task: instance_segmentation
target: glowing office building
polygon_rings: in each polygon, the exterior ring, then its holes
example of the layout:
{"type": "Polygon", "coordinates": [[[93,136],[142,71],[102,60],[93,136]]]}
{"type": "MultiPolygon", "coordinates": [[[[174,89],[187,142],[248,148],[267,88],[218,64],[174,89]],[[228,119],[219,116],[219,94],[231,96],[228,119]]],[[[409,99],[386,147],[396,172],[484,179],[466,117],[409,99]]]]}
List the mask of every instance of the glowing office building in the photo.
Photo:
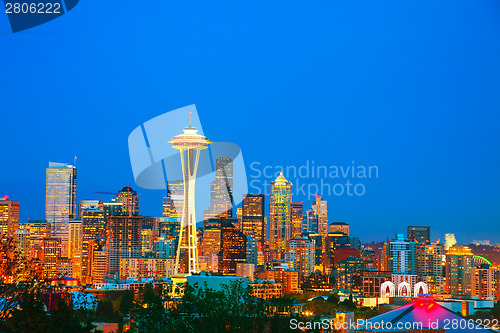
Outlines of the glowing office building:
{"type": "Polygon", "coordinates": [[[100,210],[89,210],[91,209],[82,211],[82,234],[81,267],[81,282],[88,284],[92,283],[92,272],[94,256],[94,252],[98,249],[98,237],[104,237],[104,233],[106,221],[104,216],[104,212],[100,210]]]}
{"type": "Polygon", "coordinates": [[[5,234],[9,236],[13,237],[19,228],[19,211],[20,203],[19,201],[7,200],[8,196],[0,199],[0,234],[5,234]]]}
{"type": "Polygon", "coordinates": [[[116,203],[122,203],[122,210],[124,215],[131,216],[139,216],[139,196],[135,190],[128,186],[124,186],[118,193],[116,197],[116,203]]]}
{"type": "Polygon", "coordinates": [[[285,254],[285,262],[288,263],[289,268],[301,272],[299,273],[308,276],[314,272],[315,260],[315,241],[311,239],[304,237],[290,239],[287,243],[285,254]]]}
{"type": "Polygon", "coordinates": [[[470,297],[471,293],[471,273],[473,265],[473,254],[470,248],[466,246],[455,244],[446,251],[446,263],[445,267],[446,285],[446,292],[454,296],[463,296],[470,297]]]}
{"type": "Polygon", "coordinates": [[[46,188],[45,211],[45,218],[51,225],[51,230],[52,236],[61,239],[61,250],[62,256],[68,256],[68,250],[69,226],[69,221],[76,218],[77,206],[76,198],[77,180],[77,170],[75,166],[69,164],[49,162],[49,166],[46,170],[46,188]]]}
{"type": "Polygon", "coordinates": [[[43,276],[49,279],[57,277],[58,271],[58,259],[61,255],[61,242],[60,238],[52,237],[47,237],[43,239],[43,276]]]}
{"type": "Polygon", "coordinates": [[[312,205],[312,208],[315,212],[318,217],[318,228],[317,233],[325,237],[328,233],[328,208],[327,201],[323,200],[321,196],[317,195],[315,196],[316,200],[312,205]]]}
{"type": "Polygon", "coordinates": [[[221,226],[221,249],[219,257],[219,266],[218,264],[219,272],[223,275],[235,275],[236,273],[237,263],[242,263],[247,261],[247,236],[240,231],[238,229],[231,221],[231,219],[222,219],[221,226]]]}
{"type": "Polygon", "coordinates": [[[291,209],[292,218],[291,231],[291,238],[294,238],[301,237],[302,233],[303,211],[303,201],[299,201],[301,202],[292,202],[291,209]]]}
{"type": "Polygon", "coordinates": [[[121,268],[119,266],[121,258],[139,258],[142,254],[141,231],[144,218],[141,216],[111,216],[108,218],[109,232],[109,237],[107,237],[108,263],[108,269],[111,277],[117,278],[121,268]]]}
{"type": "Polygon", "coordinates": [[[271,182],[271,190],[269,216],[269,242],[271,249],[274,249],[282,251],[285,249],[286,241],[291,238],[291,207],[292,199],[291,190],[292,184],[280,172],[280,174],[275,181],[271,182]]]}
{"type": "Polygon", "coordinates": [[[73,267],[72,270],[73,274],[73,278],[81,279],[82,248],[83,235],[82,228],[82,219],[76,219],[69,222],[69,236],[68,257],[72,262],[73,267]]]}
{"type": "Polygon", "coordinates": [[[242,209],[242,214],[241,218],[240,229],[244,234],[252,237],[259,240],[262,246],[266,240],[265,210],[265,198],[264,194],[248,194],[243,198],[242,209]]]}

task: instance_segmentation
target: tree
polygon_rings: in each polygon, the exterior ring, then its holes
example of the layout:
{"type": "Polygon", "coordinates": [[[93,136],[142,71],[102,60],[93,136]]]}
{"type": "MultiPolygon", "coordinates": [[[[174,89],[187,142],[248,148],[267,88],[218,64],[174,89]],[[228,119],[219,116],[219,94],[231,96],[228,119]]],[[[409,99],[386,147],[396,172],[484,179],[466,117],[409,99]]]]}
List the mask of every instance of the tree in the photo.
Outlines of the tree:
{"type": "Polygon", "coordinates": [[[114,311],[112,302],[108,300],[104,300],[99,301],[99,302],[96,309],[96,318],[98,321],[109,322],[117,322],[118,320],[118,316],[114,311]]]}

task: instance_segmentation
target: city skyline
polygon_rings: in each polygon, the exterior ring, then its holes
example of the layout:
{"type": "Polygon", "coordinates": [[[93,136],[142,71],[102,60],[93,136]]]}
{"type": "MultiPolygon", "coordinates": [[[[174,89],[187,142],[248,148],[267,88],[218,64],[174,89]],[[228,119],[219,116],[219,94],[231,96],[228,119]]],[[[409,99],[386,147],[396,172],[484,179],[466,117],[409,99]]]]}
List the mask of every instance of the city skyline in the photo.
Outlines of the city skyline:
{"type": "MultiPolygon", "coordinates": [[[[124,186],[118,193],[110,192],[93,191],[93,195],[89,197],[81,198],[78,191],[76,191],[77,195],[75,205],[87,202],[91,203],[100,201],[109,202],[109,200],[114,198],[114,195],[118,194],[117,198],[119,198],[121,193],[131,191],[137,196],[137,192],[148,191],[134,185],[137,190],[136,192],[131,186],[124,186]]],[[[141,205],[134,201],[136,213],[142,216],[163,216],[163,213],[166,193],[162,197],[160,191],[155,191],[157,195],[150,196],[155,199],[155,209],[149,211],[161,211],[156,215],[144,212],[144,208],[140,208],[143,204],[141,199],[141,205]]],[[[464,242],[463,238],[458,237],[458,244],[469,244],[475,241],[481,241],[486,240],[493,244],[500,243],[499,237],[491,237],[494,233],[489,232],[487,237],[479,237],[479,235],[469,233],[469,237],[464,242]]],[[[313,200],[298,200],[293,195],[291,203],[301,202],[304,207],[303,211],[305,215],[308,210],[314,211],[317,200],[322,200],[322,197],[315,195],[313,200]]],[[[75,166],[69,163],[49,162],[49,166],[48,170],[52,168],[59,168],[71,170],[78,170],[75,166]]],[[[328,213],[327,218],[330,223],[335,222],[347,222],[355,231],[358,235],[362,227],[354,225],[349,219],[342,221],[332,218],[332,214],[328,213]]],[[[431,234],[431,241],[442,240],[444,243],[446,234],[458,234],[453,230],[449,230],[443,234],[440,234],[435,232],[431,234]]],[[[392,234],[385,234],[380,238],[370,238],[362,237],[362,241],[366,243],[373,242],[382,242],[392,237],[392,234]]],[[[36,217],[23,220],[23,204],[21,201],[19,224],[23,224],[27,223],[31,220],[44,220],[45,218],[36,217]]],[[[267,235],[269,235],[269,204],[264,205],[264,216],[266,217],[267,235]]],[[[406,233],[406,229],[409,228],[410,224],[403,223],[400,228],[393,231],[396,233],[406,233]]],[[[269,203],[270,197],[269,193],[251,193],[249,191],[248,195],[265,195],[265,201],[269,203]]],[[[433,230],[439,229],[439,226],[434,225],[430,225],[433,230]]],[[[4,193],[10,200],[19,201],[4,193]]],[[[272,181],[268,183],[264,182],[268,186],[270,191],[272,181]]],[[[327,200],[328,205],[333,205],[331,201],[327,200]]],[[[292,192],[295,185],[291,182],[292,192]]],[[[237,207],[241,209],[243,201],[237,207]]],[[[72,218],[76,217],[76,213],[72,213],[72,218]]],[[[421,223],[421,225],[428,225],[428,223],[421,223]]],[[[233,214],[236,218],[236,210],[233,214]]],[[[74,209],[80,210],[80,207],[74,209]]],[[[68,216],[68,222],[71,220],[68,216]]],[[[218,209],[222,212],[222,208],[218,209]]]]}
{"type": "MultiPolygon", "coordinates": [[[[160,209],[161,213],[157,215],[144,214],[144,212],[139,212],[140,207],[138,199],[142,194],[137,195],[137,192],[131,186],[124,186],[119,192],[106,192],[94,191],[94,197],[83,199],[78,196],[74,205],[75,212],[78,211],[78,218],[82,219],[81,212],[81,208],[94,208],[98,204],[101,210],[103,202],[111,205],[114,199],[114,194],[119,203],[120,197],[128,198],[129,193],[134,195],[129,199],[123,199],[122,201],[125,206],[124,210],[128,210],[129,202],[133,202],[134,215],[147,216],[152,217],[156,216],[158,217],[165,216],[165,200],[168,196],[164,195],[156,210],[160,209]],[[97,200],[98,194],[110,195],[109,200],[97,200]]],[[[428,229],[426,237],[430,236],[429,241],[433,242],[440,241],[444,244],[449,234],[456,236],[453,230],[445,234],[430,233],[428,228],[435,230],[435,225],[425,226],[420,226],[402,225],[400,229],[395,229],[393,233],[389,233],[385,234],[384,238],[380,239],[367,238],[361,237],[362,243],[380,242],[384,242],[391,238],[394,234],[404,234],[411,238],[410,233],[410,228],[420,230],[428,229]]],[[[319,219],[315,211],[318,200],[325,204],[326,211],[328,212],[329,201],[323,201],[321,196],[315,195],[313,200],[309,200],[298,201],[292,196],[290,203],[290,210],[296,204],[300,204],[304,217],[311,213],[315,214],[317,228],[319,219]]],[[[269,238],[270,232],[270,213],[269,206],[271,198],[270,194],[256,193],[246,193],[250,197],[258,195],[263,195],[268,204],[263,205],[264,210],[263,217],[266,229],[264,234],[269,238]]],[[[482,238],[475,235],[476,234],[470,234],[470,241],[462,241],[458,239],[457,244],[470,244],[480,242],[487,242],[492,245],[500,243],[498,238],[490,237],[482,238]]],[[[48,177],[48,171],[53,168],[64,171],[65,169],[70,170],[75,173],[75,179],[72,180],[76,183],[76,172],[77,168],[73,165],[69,163],[49,162],[49,166],[46,177],[48,177]]],[[[348,220],[344,221],[339,221],[332,219],[330,214],[327,214],[326,219],[329,224],[336,223],[347,223],[348,228],[353,226],[357,235],[359,231],[359,226],[352,225],[348,220]]],[[[47,220],[43,218],[23,220],[19,217],[19,224],[25,224],[32,221],[47,220]]],[[[288,232],[293,233],[293,214],[291,211],[291,228],[288,232]]],[[[6,195],[2,198],[16,202],[17,200],[6,195]]],[[[68,222],[77,216],[73,212],[70,219],[68,216],[68,222]]],[[[204,217],[204,223],[213,216],[209,215],[204,217]]],[[[238,209],[242,209],[244,202],[243,200],[238,206],[238,209]]],[[[22,208],[19,208],[19,216],[22,217],[22,208]]],[[[236,217],[236,210],[232,214],[230,208],[229,213],[236,217]]],[[[212,184],[212,189],[216,181],[218,176],[215,176],[215,180],[212,184]]],[[[271,185],[275,181],[271,181],[268,185],[271,191],[271,185]]],[[[284,178],[281,173],[276,179],[284,178]]],[[[203,222],[198,222],[197,227],[201,226],[203,222]]],[[[76,190],[76,185],[74,185],[74,192],[79,193],[76,190]]],[[[304,228],[305,226],[301,221],[301,227],[304,228]]],[[[293,193],[293,183],[290,182],[293,193]]],[[[219,208],[220,212],[223,213],[223,209],[219,208]]],[[[177,216],[176,214],[172,215],[168,214],[168,216],[177,216]]],[[[136,187],[139,191],[143,189],[136,187]]],[[[64,254],[64,243],[62,249],[64,254]]],[[[213,197],[213,189],[211,195],[213,197]]],[[[226,213],[220,216],[225,216],[226,213]]],[[[228,158],[221,158],[223,160],[228,158]]],[[[20,205],[22,207],[22,201],[20,205]]],[[[411,231],[412,233],[417,231],[411,231]]],[[[231,215],[226,215],[230,217],[231,215]]]]}
{"type": "MultiPolygon", "coordinates": [[[[29,32],[3,36],[6,52],[0,56],[8,64],[1,87],[4,129],[0,134],[5,149],[0,166],[0,191],[24,203],[20,220],[43,218],[44,172],[47,161],[72,161],[77,156],[81,198],[92,198],[94,190],[113,192],[134,184],[127,149],[127,136],[136,126],[168,110],[195,103],[199,107],[205,133],[215,142],[229,140],[238,144],[244,152],[247,171],[253,161],[264,165],[303,165],[308,159],[322,165],[349,165],[353,162],[379,166],[380,178],[369,183],[364,197],[325,197],[330,203],[331,218],[359,226],[359,236],[386,239],[378,225],[394,229],[400,225],[433,225],[436,234],[456,233],[458,239],[468,242],[474,237],[467,231],[471,220],[477,228],[477,238],[486,238],[494,232],[498,236],[500,175],[497,170],[500,158],[496,152],[500,143],[499,101],[496,92],[500,90],[500,44],[500,22],[495,15],[499,5],[493,1],[458,5],[448,0],[438,4],[351,2],[346,3],[322,2],[304,6],[300,3],[270,3],[265,11],[257,4],[233,3],[231,10],[244,12],[264,24],[255,26],[253,21],[226,14],[230,8],[221,3],[190,13],[190,5],[159,3],[155,12],[125,4],[121,10],[136,13],[138,24],[148,32],[142,35],[121,20],[121,15],[107,17],[116,8],[105,2],[102,12],[90,13],[83,7],[29,32]],[[313,25],[302,24],[301,15],[318,18],[313,25]],[[99,27],[84,24],[91,13],[99,23],[99,27]],[[42,50],[34,57],[29,51],[32,45],[42,50]],[[122,33],[112,36],[101,31],[115,31],[118,26],[122,33]],[[72,59],[60,59],[59,54],[74,54],[72,59]],[[36,31],[57,31],[57,34],[40,34],[36,31]],[[172,13],[171,20],[164,21],[165,12],[172,13]],[[60,98],[49,98],[55,88],[60,98]]],[[[158,198],[164,195],[138,188],[145,214],[159,216],[158,198]]],[[[0,24],[2,31],[11,30],[5,19],[0,24]]]]}
{"type": "Polygon", "coordinates": [[[100,2],[98,8],[83,0],[7,2],[0,26],[2,77],[0,84],[1,117],[0,142],[0,332],[239,332],[309,331],[441,333],[492,332],[500,330],[500,66],[500,5],[498,0],[468,1],[232,1],[214,1],[100,2]]]}

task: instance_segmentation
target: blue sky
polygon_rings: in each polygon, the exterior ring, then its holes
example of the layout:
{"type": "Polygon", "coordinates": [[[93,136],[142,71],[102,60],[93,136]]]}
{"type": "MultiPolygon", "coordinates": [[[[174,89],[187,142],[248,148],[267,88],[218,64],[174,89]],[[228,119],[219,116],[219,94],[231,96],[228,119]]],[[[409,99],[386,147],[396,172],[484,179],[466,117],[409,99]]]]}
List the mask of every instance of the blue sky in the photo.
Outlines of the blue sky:
{"type": "MultiPolygon", "coordinates": [[[[126,184],[135,187],[128,154],[127,137],[134,128],[155,116],[186,105],[196,104],[205,134],[213,141],[236,142],[242,149],[246,163],[259,162],[265,165],[302,165],[308,160],[324,165],[378,165],[380,178],[367,182],[364,197],[328,197],[331,220],[350,222],[352,232],[364,241],[381,240],[406,231],[406,225],[431,225],[434,240],[452,231],[460,243],[480,238],[500,242],[500,155],[500,3],[496,1],[290,1],[273,0],[191,1],[111,2],[86,0],[58,19],[28,31],[12,34],[5,13],[0,14],[1,70],[0,92],[2,153],[0,159],[0,192],[21,201],[21,220],[44,218],[45,169],[49,161],[70,162],[78,155],[78,198],[110,198],[93,194],[94,190],[117,191],[126,184]]],[[[142,214],[157,216],[161,215],[161,192],[140,189],[142,214]]]]}

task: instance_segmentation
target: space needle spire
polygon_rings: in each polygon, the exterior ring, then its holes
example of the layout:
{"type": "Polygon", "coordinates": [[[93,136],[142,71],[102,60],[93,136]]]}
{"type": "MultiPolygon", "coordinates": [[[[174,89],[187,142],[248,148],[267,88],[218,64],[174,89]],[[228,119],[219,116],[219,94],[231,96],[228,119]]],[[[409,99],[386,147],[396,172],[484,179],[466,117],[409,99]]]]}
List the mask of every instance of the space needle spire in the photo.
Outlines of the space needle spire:
{"type": "Polygon", "coordinates": [[[182,133],[174,137],[169,143],[172,143],[174,149],[179,149],[180,153],[183,178],[184,192],[183,199],[184,203],[182,213],[178,245],[175,263],[174,274],[180,274],[185,272],[180,272],[181,257],[186,259],[187,265],[186,274],[190,275],[194,273],[199,273],[198,251],[195,209],[195,184],[200,154],[201,150],[206,149],[211,142],[204,136],[197,133],[198,131],[192,124],[192,112],[190,112],[189,126],[184,129],[182,133]]]}

